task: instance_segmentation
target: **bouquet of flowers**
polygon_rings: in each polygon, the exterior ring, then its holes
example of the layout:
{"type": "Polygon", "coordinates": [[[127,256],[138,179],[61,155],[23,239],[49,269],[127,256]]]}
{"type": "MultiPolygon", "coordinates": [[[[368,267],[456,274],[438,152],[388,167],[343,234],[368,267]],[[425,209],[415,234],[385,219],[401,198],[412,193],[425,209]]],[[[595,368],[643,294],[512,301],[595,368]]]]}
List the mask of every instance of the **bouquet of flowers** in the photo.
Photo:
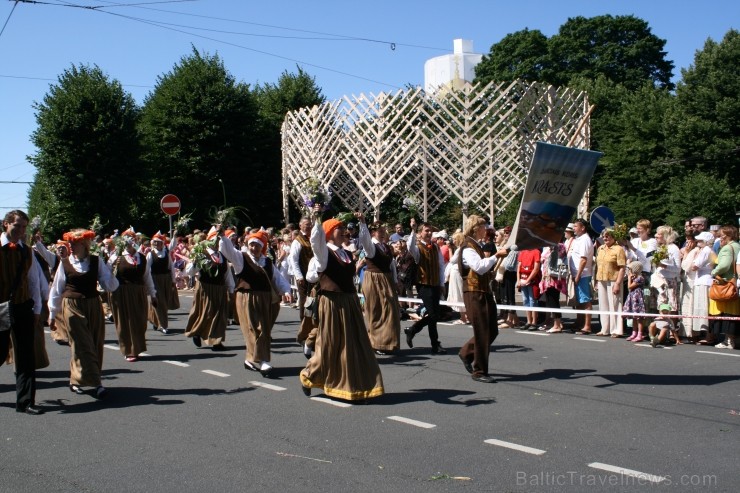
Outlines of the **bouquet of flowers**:
{"type": "Polygon", "coordinates": [[[355,217],[353,213],[349,212],[341,212],[336,215],[335,218],[336,219],[346,224],[354,221],[355,217]]]}
{"type": "Polygon", "coordinates": [[[321,205],[321,211],[324,212],[330,209],[330,203],[332,196],[331,188],[328,186],[321,185],[316,177],[310,177],[306,182],[305,192],[301,195],[305,208],[310,211],[313,209],[316,204],[321,205]]]}
{"type": "Polygon", "coordinates": [[[93,218],[89,227],[89,229],[97,234],[100,234],[107,223],[103,223],[99,215],[97,213],[93,218]]]}
{"type": "Polygon", "coordinates": [[[188,231],[188,225],[192,220],[192,213],[187,214],[181,214],[178,219],[174,222],[173,227],[174,231],[176,232],[184,233],[188,231]]]}
{"type": "Polygon", "coordinates": [[[409,195],[404,198],[402,202],[402,208],[408,210],[410,215],[413,217],[419,216],[419,205],[417,199],[414,197],[409,195]]]}
{"type": "Polygon", "coordinates": [[[247,219],[251,221],[247,213],[247,209],[240,206],[235,206],[221,209],[213,207],[209,213],[209,217],[212,225],[223,225],[238,224],[239,222],[237,216],[242,213],[247,219]]]}
{"type": "Polygon", "coordinates": [[[29,225],[28,226],[28,230],[29,230],[34,234],[42,229],[43,223],[43,221],[41,217],[37,215],[37,216],[33,217],[29,225]]]}
{"type": "Polygon", "coordinates": [[[625,222],[621,224],[615,224],[612,232],[614,239],[618,242],[620,242],[628,239],[629,236],[628,233],[629,228],[627,226],[625,222]]]}
{"type": "Polygon", "coordinates": [[[194,245],[189,254],[189,257],[192,263],[200,269],[206,271],[210,276],[215,276],[217,272],[217,267],[213,260],[212,256],[216,254],[215,248],[216,246],[216,241],[215,240],[203,240],[194,245]]]}
{"type": "Polygon", "coordinates": [[[651,258],[651,262],[654,266],[659,267],[661,262],[662,261],[668,258],[668,251],[666,245],[660,245],[654,252],[651,258]]]}

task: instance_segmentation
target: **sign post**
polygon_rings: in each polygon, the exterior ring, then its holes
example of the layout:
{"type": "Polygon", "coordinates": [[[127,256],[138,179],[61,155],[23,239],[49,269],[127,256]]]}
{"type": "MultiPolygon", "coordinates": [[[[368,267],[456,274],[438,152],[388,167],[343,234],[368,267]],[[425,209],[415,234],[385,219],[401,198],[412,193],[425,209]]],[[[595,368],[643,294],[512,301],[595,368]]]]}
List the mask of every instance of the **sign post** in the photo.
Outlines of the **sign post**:
{"type": "Polygon", "coordinates": [[[178,213],[180,210],[181,203],[178,197],[172,194],[168,194],[163,196],[160,202],[160,206],[162,211],[169,216],[169,226],[170,236],[172,237],[173,233],[172,228],[172,216],[178,213]]]}

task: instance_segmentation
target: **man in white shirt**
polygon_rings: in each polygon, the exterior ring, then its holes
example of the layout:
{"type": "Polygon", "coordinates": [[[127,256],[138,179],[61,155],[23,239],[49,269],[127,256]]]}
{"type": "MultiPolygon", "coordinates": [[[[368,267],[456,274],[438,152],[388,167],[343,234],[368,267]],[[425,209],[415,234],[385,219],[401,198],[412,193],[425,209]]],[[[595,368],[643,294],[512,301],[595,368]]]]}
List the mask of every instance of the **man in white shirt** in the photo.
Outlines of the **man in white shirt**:
{"type": "MultiPolygon", "coordinates": [[[[573,224],[575,236],[568,255],[569,270],[573,278],[577,308],[583,310],[592,310],[591,282],[593,271],[593,262],[594,250],[593,243],[587,232],[587,222],[579,217],[573,224]]],[[[591,334],[591,314],[577,314],[576,327],[581,329],[575,333],[586,334],[591,334]]]]}

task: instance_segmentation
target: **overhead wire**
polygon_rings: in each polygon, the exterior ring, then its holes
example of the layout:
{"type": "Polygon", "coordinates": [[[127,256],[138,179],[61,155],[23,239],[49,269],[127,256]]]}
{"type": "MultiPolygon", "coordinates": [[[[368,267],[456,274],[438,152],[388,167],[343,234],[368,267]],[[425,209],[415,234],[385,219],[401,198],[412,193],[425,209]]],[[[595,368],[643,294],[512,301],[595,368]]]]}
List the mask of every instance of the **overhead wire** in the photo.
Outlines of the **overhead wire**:
{"type": "Polygon", "coordinates": [[[4,24],[3,25],[2,29],[0,29],[0,35],[1,37],[13,13],[19,2],[19,0],[16,0],[4,24]]]}

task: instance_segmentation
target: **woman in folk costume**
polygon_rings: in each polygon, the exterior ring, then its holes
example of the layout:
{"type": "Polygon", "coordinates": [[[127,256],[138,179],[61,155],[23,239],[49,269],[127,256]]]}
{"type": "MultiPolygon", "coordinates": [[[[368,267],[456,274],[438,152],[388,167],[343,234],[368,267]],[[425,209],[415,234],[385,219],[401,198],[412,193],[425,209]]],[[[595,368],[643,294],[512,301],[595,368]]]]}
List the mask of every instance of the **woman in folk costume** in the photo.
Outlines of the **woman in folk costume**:
{"type": "Polygon", "coordinates": [[[242,252],[236,249],[227,238],[221,238],[220,251],[233,266],[236,277],[235,281],[236,305],[240,326],[245,340],[246,352],[244,368],[259,372],[266,377],[272,371],[270,346],[271,340],[271,331],[277,316],[281,294],[290,294],[291,286],[283,277],[265,254],[267,250],[268,236],[265,231],[256,231],[249,235],[247,241],[248,252],[242,252]]]}
{"type": "Polygon", "coordinates": [[[200,348],[203,340],[209,345],[213,351],[221,351],[226,349],[223,343],[227,326],[228,294],[234,292],[234,281],[228,263],[219,251],[219,237],[217,228],[211,228],[205,240],[194,246],[191,252],[191,258],[186,267],[186,275],[193,276],[200,273],[194,292],[192,305],[185,330],[185,336],[192,338],[194,345],[200,348]]]}
{"type": "Polygon", "coordinates": [[[90,254],[90,244],[96,233],[82,229],[76,229],[63,235],[63,240],[68,243],[59,245],[58,250],[61,261],[53,280],[48,302],[49,314],[49,323],[52,333],[57,330],[57,315],[61,318],[67,330],[71,352],[70,367],[70,390],[78,394],[84,393],[82,387],[89,386],[95,389],[93,396],[99,399],[105,397],[106,391],[101,382],[101,377],[105,337],[105,325],[102,305],[97,288],[98,282],[107,291],[115,292],[119,286],[119,282],[111,273],[106,263],[97,256],[90,254]]]}
{"type": "Polygon", "coordinates": [[[351,254],[339,247],[347,233],[344,223],[332,218],[319,225],[320,206],[314,207],[316,222],[311,233],[311,244],[319,276],[320,295],[319,302],[319,327],[316,345],[316,350],[300,374],[300,379],[304,394],[309,396],[312,387],[323,388],[326,395],[347,400],[361,400],[379,396],[384,393],[382,376],[368,337],[359,301],[353,282],[355,267],[351,254]]]}
{"type": "Polygon", "coordinates": [[[136,242],[136,235],[132,228],[122,233],[123,246],[122,251],[112,255],[109,260],[114,274],[119,283],[119,288],[111,293],[111,307],[118,337],[120,350],[128,362],[138,361],[139,354],[146,351],[146,334],[148,307],[147,296],[153,306],[157,306],[156,292],[151,275],[150,266],[145,256],[137,251],[139,246],[136,242]]]}
{"type": "Polygon", "coordinates": [[[168,313],[170,301],[173,295],[175,275],[170,254],[170,249],[175,245],[171,244],[169,249],[165,245],[166,240],[165,236],[158,231],[151,239],[152,248],[146,255],[147,262],[150,266],[150,270],[153,282],[155,287],[157,303],[149,307],[148,316],[148,320],[153,325],[155,330],[159,330],[164,334],[168,334],[168,313]]]}
{"type": "Polygon", "coordinates": [[[400,313],[398,309],[399,304],[396,286],[397,279],[394,260],[391,248],[387,243],[387,231],[384,225],[377,223],[373,224],[370,232],[365,222],[364,215],[360,213],[355,213],[360,224],[359,241],[364,249],[367,265],[362,286],[362,292],[365,298],[364,309],[371,346],[377,354],[382,355],[399,350],[400,330],[400,313]]]}

